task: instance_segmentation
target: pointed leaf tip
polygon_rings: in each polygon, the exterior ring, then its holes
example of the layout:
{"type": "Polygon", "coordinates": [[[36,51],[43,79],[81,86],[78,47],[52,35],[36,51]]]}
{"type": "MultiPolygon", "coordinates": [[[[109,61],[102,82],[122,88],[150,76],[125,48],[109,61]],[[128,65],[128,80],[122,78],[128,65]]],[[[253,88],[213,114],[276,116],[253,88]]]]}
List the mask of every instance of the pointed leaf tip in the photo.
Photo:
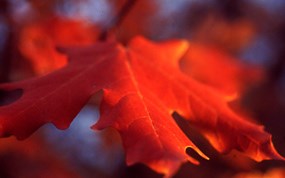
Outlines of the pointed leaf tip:
{"type": "Polygon", "coordinates": [[[170,63],[174,66],[178,66],[178,62],[184,55],[187,51],[189,47],[189,43],[185,40],[173,39],[175,40],[166,41],[154,42],[156,43],[151,42],[143,37],[139,36],[138,36],[129,42],[128,46],[133,49],[137,51],[142,51],[142,49],[144,53],[148,53],[154,56],[158,56],[156,57],[161,59],[159,60],[165,60],[165,62],[170,63]]]}
{"type": "Polygon", "coordinates": [[[256,159],[254,160],[258,161],[274,159],[277,160],[283,160],[284,162],[285,158],[283,156],[278,153],[273,144],[271,136],[270,135],[270,139],[268,140],[260,146],[261,153],[258,153],[261,155],[256,156],[256,159]]]}
{"type": "MultiPolygon", "coordinates": [[[[185,153],[187,149],[190,148],[193,150],[200,156],[204,159],[206,160],[210,160],[210,158],[202,152],[199,148],[192,146],[189,146],[185,147],[185,153]]],[[[193,163],[191,160],[194,158],[190,157],[189,161],[193,163]]],[[[199,165],[199,162],[198,163],[199,165]]]]}
{"type": "Polygon", "coordinates": [[[148,164],[149,168],[150,168],[156,172],[163,175],[163,178],[171,178],[179,168],[179,166],[175,168],[173,166],[171,167],[166,166],[165,164],[161,164],[160,162],[160,161],[153,164],[148,164]]]}

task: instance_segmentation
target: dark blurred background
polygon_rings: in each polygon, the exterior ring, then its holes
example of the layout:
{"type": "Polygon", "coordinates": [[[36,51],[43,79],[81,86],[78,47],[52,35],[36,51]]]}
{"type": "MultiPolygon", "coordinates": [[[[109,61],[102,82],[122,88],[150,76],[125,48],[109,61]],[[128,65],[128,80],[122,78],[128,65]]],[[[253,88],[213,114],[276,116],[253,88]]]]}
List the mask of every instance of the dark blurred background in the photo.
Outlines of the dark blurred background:
{"type": "MultiPolygon", "coordinates": [[[[66,61],[65,57],[58,53],[54,47],[59,46],[89,45],[99,40],[102,33],[109,31],[121,42],[125,44],[134,36],[141,35],[157,41],[179,38],[190,41],[189,56],[198,61],[190,63],[181,62],[181,67],[188,74],[201,81],[225,91],[232,89],[238,90],[241,99],[239,101],[240,106],[266,128],[273,136],[273,141],[280,154],[285,155],[285,22],[285,0],[175,0],[138,0],[123,17],[121,23],[115,23],[120,10],[128,0],[0,0],[0,83],[26,79],[48,73],[65,65],[66,61]],[[237,73],[232,70],[226,71],[226,67],[236,66],[242,63],[242,67],[237,67],[237,73]],[[253,75],[254,71],[258,74],[258,79],[246,80],[253,75]],[[202,69],[192,67],[191,64],[201,65],[202,69]],[[203,76],[200,72],[209,72],[208,76],[203,76]],[[215,73],[215,70],[225,72],[215,73]]],[[[66,131],[59,131],[49,124],[43,127],[28,139],[24,141],[17,141],[13,138],[0,139],[0,177],[7,178],[30,177],[91,177],[113,178],[120,177],[162,177],[143,165],[125,166],[124,155],[119,136],[114,130],[108,129],[104,131],[93,131],[89,128],[98,118],[97,106],[91,104],[85,107],[66,131]]],[[[281,178],[285,177],[285,163],[278,161],[265,161],[261,163],[257,163],[235,152],[228,155],[221,155],[211,148],[209,144],[198,135],[194,130],[191,137],[212,160],[202,161],[200,166],[195,166],[188,163],[184,165],[174,178],[184,177],[203,178],[209,177],[224,178],[281,178]]]]}

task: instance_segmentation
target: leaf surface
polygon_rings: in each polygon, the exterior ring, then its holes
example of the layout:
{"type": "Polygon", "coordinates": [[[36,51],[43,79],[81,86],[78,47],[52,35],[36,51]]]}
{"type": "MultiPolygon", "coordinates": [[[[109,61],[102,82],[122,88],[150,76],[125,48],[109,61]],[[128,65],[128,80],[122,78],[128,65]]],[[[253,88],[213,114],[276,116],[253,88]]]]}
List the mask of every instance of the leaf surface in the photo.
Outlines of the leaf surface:
{"type": "Polygon", "coordinates": [[[91,128],[96,129],[103,129],[107,127],[112,127],[119,131],[125,148],[127,163],[129,165],[139,162],[146,164],[154,170],[169,176],[173,175],[182,163],[188,160],[194,164],[198,164],[197,160],[186,154],[186,148],[191,147],[202,157],[207,158],[185,135],[173,120],[172,115],[175,111],[200,129],[205,136],[218,151],[225,152],[235,149],[242,151],[254,159],[259,160],[275,158],[282,159],[272,145],[271,136],[260,127],[243,119],[232,112],[228,106],[226,97],[216,92],[212,89],[196,81],[180,72],[178,61],[188,48],[187,42],[174,40],[160,43],[153,43],[141,37],[136,37],[125,47],[113,42],[98,43],[90,47],[66,49],[70,61],[68,65],[63,68],[44,76],[20,82],[0,85],[0,89],[8,91],[19,89],[24,90],[21,98],[14,102],[0,107],[0,136],[14,135],[20,139],[26,138],[42,125],[49,122],[61,129],[67,128],[75,116],[86,103],[92,95],[103,89],[103,97],[100,108],[100,120],[91,128]]]}
{"type": "Polygon", "coordinates": [[[254,83],[260,82],[263,77],[264,77],[261,69],[256,66],[249,65],[231,56],[217,47],[209,45],[194,43],[190,43],[189,49],[186,53],[181,61],[181,67],[183,72],[192,77],[206,84],[214,87],[223,92],[230,94],[243,92],[245,88],[254,83]]]}

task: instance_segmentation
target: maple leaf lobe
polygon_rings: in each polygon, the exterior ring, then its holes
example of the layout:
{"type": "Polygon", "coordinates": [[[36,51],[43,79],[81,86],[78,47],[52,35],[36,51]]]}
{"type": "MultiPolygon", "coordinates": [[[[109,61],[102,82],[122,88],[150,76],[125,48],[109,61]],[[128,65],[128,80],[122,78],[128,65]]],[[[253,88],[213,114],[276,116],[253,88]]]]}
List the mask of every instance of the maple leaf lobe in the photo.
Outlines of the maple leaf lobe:
{"type": "MultiPolygon", "coordinates": [[[[181,131],[171,116],[173,108],[168,108],[162,105],[156,95],[157,90],[148,89],[150,85],[147,80],[155,81],[155,76],[144,78],[140,77],[150,74],[148,69],[155,71],[157,67],[155,64],[160,58],[160,54],[165,53],[164,49],[155,50],[157,60],[153,60],[146,58],[141,58],[133,48],[140,49],[145,49],[149,46],[141,44],[149,44],[141,38],[137,38],[128,45],[128,60],[125,64],[129,77],[125,76],[126,83],[121,82],[117,84],[120,88],[113,86],[113,89],[104,90],[104,96],[100,111],[101,115],[99,121],[92,127],[95,129],[100,129],[112,126],[119,131],[122,137],[123,143],[127,153],[127,164],[133,164],[137,162],[142,162],[148,165],[153,169],[164,174],[172,174],[179,166],[183,162],[189,160],[195,164],[199,163],[193,158],[190,158],[185,152],[186,147],[192,147],[202,156],[206,157],[181,131]],[[125,89],[128,92],[123,92],[121,95],[117,92],[125,89]],[[136,44],[142,45],[143,48],[139,48],[136,44]],[[141,62],[145,62],[149,65],[147,66],[141,62]],[[170,134],[170,138],[165,136],[170,134]]],[[[177,42],[175,46],[182,48],[177,42]]],[[[184,42],[180,43],[185,46],[184,42]]],[[[122,64],[120,68],[124,68],[122,64]]],[[[153,54],[148,51],[148,53],[153,54]]]]}

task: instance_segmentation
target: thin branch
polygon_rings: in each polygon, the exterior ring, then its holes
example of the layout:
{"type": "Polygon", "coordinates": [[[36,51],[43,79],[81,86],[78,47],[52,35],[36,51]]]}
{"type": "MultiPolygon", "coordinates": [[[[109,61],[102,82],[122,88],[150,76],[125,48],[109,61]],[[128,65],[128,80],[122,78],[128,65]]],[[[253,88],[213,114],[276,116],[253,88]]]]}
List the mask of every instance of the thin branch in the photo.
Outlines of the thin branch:
{"type": "Polygon", "coordinates": [[[11,57],[13,53],[14,37],[14,30],[11,18],[10,16],[9,5],[8,1],[4,0],[0,2],[0,16],[3,19],[1,23],[2,23],[6,26],[8,30],[5,35],[6,35],[6,38],[4,42],[4,47],[3,45],[1,50],[0,48],[0,83],[5,82],[7,82],[9,77],[11,66],[11,57]]]}

